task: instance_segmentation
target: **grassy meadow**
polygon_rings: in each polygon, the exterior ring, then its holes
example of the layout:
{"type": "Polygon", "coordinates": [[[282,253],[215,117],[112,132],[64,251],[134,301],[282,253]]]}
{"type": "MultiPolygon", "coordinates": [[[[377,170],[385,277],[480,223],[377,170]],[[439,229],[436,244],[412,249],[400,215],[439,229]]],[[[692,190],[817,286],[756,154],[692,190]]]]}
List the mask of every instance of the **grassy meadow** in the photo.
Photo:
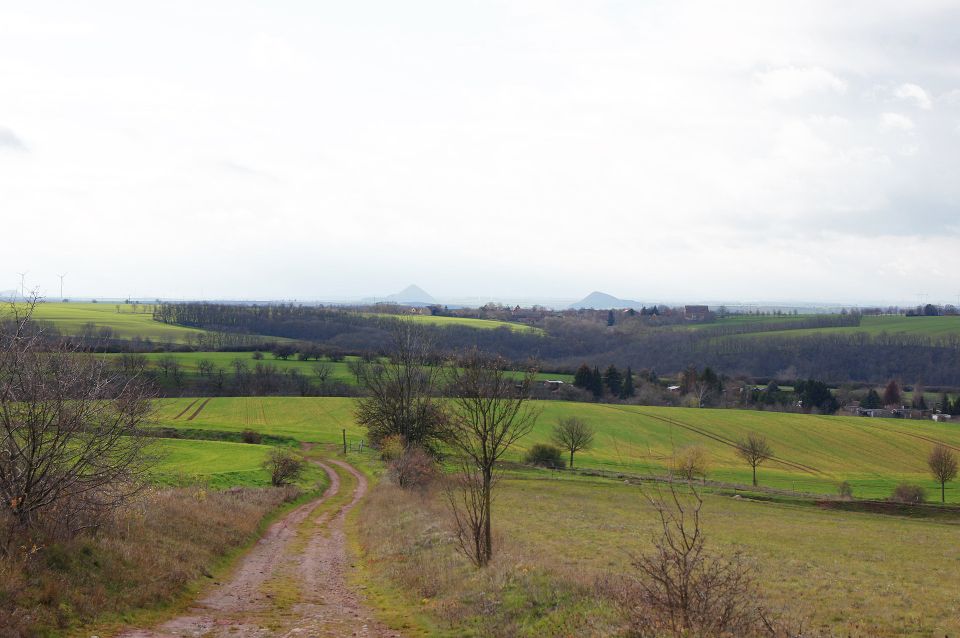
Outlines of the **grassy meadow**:
{"type": "Polygon", "coordinates": [[[681,329],[700,330],[726,326],[739,326],[754,327],[759,331],[732,335],[723,338],[750,338],[760,336],[805,336],[817,334],[838,334],[849,335],[863,333],[873,336],[884,334],[902,334],[922,336],[938,339],[960,336],[960,316],[922,316],[910,317],[899,315],[862,316],[860,326],[811,328],[799,328],[761,332],[763,324],[786,324],[792,321],[799,321],[825,316],[823,315],[796,315],[770,316],[737,315],[707,323],[692,324],[681,329]]]}

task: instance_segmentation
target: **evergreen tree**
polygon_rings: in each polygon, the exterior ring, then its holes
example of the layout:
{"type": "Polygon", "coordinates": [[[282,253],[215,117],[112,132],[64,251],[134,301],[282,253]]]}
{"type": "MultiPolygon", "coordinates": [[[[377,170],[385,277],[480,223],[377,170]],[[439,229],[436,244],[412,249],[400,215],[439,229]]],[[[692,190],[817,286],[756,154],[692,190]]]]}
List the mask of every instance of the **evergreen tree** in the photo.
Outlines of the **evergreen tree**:
{"type": "Polygon", "coordinates": [[[611,396],[615,397],[619,397],[622,391],[622,387],[623,379],[621,374],[615,366],[611,364],[606,371],[604,375],[604,382],[611,396]]]}
{"type": "Polygon", "coordinates": [[[863,409],[876,409],[882,407],[882,402],[880,396],[875,389],[871,388],[866,396],[860,404],[863,409]]]}
{"type": "Polygon", "coordinates": [[[574,377],[574,386],[583,389],[590,389],[592,385],[592,381],[593,377],[591,369],[584,362],[577,370],[574,377]]]}
{"type": "Polygon", "coordinates": [[[927,409],[927,405],[925,399],[925,391],[923,385],[918,382],[914,387],[912,393],[912,407],[916,409],[923,410],[927,409]]]}
{"type": "Polygon", "coordinates": [[[951,403],[949,397],[945,391],[941,397],[939,404],[940,413],[949,414],[951,410],[951,403]]]}
{"type": "Polygon", "coordinates": [[[615,323],[615,318],[613,310],[608,310],[607,324],[608,328],[609,326],[613,326],[615,323]]]}
{"type": "Polygon", "coordinates": [[[590,388],[595,398],[600,398],[603,393],[603,377],[596,365],[593,369],[591,376],[591,383],[590,388]]]}
{"type": "Polygon", "coordinates": [[[628,366],[624,375],[620,398],[625,399],[633,396],[635,392],[633,381],[633,374],[631,368],[628,366]]]}

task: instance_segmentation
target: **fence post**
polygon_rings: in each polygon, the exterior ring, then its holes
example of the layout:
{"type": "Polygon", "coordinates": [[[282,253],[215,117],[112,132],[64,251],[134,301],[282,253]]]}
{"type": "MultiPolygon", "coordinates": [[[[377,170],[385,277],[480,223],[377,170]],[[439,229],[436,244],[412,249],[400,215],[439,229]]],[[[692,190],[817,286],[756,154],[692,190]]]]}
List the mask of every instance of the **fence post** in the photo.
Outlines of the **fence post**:
{"type": "Polygon", "coordinates": [[[346,457],[347,454],[347,442],[346,438],[345,429],[342,430],[343,440],[343,452],[346,457]]]}

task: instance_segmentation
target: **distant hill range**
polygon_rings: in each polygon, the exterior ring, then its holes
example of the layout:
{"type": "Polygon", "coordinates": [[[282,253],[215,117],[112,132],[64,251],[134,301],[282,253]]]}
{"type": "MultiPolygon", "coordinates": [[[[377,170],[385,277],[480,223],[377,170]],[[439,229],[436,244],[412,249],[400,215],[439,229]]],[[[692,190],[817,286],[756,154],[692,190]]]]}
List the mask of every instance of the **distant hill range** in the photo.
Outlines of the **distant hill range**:
{"type": "Polygon", "coordinates": [[[438,303],[432,296],[417,285],[410,285],[401,291],[381,298],[364,298],[363,303],[374,303],[378,302],[393,303],[414,306],[425,306],[438,303]]]}
{"type": "Polygon", "coordinates": [[[594,291],[581,300],[570,305],[569,308],[574,309],[581,309],[579,308],[600,310],[607,309],[626,309],[628,308],[639,309],[643,306],[640,302],[618,298],[603,292],[594,291]]]}

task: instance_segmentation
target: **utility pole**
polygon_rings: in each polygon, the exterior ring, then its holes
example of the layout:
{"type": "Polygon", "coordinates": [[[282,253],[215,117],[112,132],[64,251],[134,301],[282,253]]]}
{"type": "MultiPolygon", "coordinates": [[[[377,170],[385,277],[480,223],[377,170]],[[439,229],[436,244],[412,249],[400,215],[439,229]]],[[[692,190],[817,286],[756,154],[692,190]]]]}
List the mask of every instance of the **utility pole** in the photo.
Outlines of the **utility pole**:
{"type": "Polygon", "coordinates": [[[58,275],[59,279],[60,277],[60,297],[61,301],[64,299],[63,292],[64,279],[67,273],[66,273],[58,275]]]}
{"type": "Polygon", "coordinates": [[[21,281],[21,287],[20,285],[21,293],[21,299],[25,299],[25,286],[24,282],[25,280],[25,276],[29,271],[17,273],[20,277],[21,281]]]}

